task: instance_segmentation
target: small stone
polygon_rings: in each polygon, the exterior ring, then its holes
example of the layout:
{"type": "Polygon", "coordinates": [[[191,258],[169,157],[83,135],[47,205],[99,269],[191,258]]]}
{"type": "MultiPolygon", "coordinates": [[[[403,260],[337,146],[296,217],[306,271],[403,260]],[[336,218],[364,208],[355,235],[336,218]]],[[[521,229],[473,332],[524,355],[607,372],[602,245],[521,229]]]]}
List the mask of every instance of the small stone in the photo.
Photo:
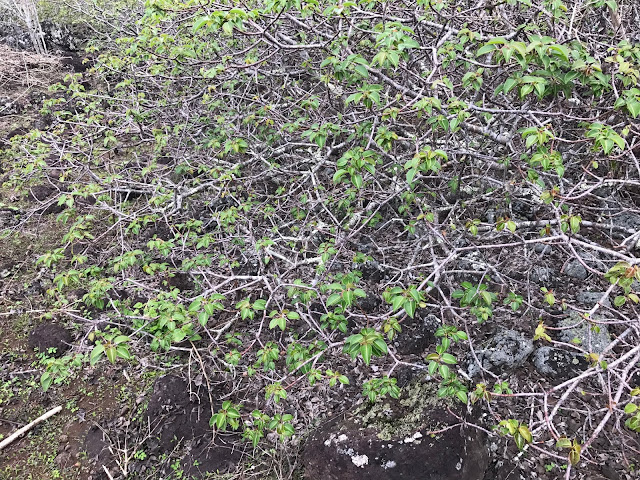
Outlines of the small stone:
{"type": "Polygon", "coordinates": [[[548,284],[551,280],[553,275],[553,271],[551,268],[542,266],[534,266],[531,272],[530,278],[532,283],[541,284],[548,284]]]}
{"type": "Polygon", "coordinates": [[[359,269],[362,273],[362,280],[373,283],[378,283],[384,278],[385,274],[384,269],[380,266],[378,262],[374,260],[371,260],[364,263],[359,269]]]}
{"type": "Polygon", "coordinates": [[[569,261],[566,265],[564,269],[564,273],[569,276],[581,280],[585,280],[588,275],[586,268],[581,264],[579,260],[574,259],[569,261]]]}
{"type": "MultiPolygon", "coordinates": [[[[485,348],[477,350],[476,355],[481,364],[484,369],[497,373],[516,368],[523,364],[534,349],[532,340],[526,338],[520,333],[514,330],[505,330],[493,336],[485,348]]],[[[469,363],[468,372],[471,377],[475,376],[480,374],[481,370],[480,366],[476,364],[475,359],[470,359],[469,363]]]]}
{"type": "Polygon", "coordinates": [[[369,314],[375,312],[382,303],[382,299],[377,295],[371,292],[367,292],[367,296],[365,298],[361,298],[356,302],[356,306],[361,309],[365,312],[369,314]]]}
{"type": "MultiPolygon", "coordinates": [[[[573,343],[586,350],[592,353],[601,353],[610,344],[611,340],[607,329],[605,325],[590,322],[584,319],[576,312],[572,312],[570,316],[566,317],[558,322],[558,327],[562,329],[557,333],[560,340],[567,343],[573,343]]],[[[600,316],[594,316],[593,319],[596,322],[604,321],[600,316]]]]}
{"type": "Polygon", "coordinates": [[[577,302],[586,307],[591,308],[602,299],[601,305],[608,307],[612,307],[609,299],[605,292],[598,292],[580,291],[576,297],[577,302]]]}
{"type": "Polygon", "coordinates": [[[538,372],[547,376],[553,377],[553,379],[562,381],[578,374],[588,368],[588,363],[582,356],[562,349],[546,346],[542,346],[535,351],[532,361],[538,372]]]}
{"type": "Polygon", "coordinates": [[[627,212],[623,211],[618,215],[614,216],[612,219],[613,224],[630,230],[640,230],[640,215],[636,214],[632,212],[627,212]]]}
{"type": "Polygon", "coordinates": [[[540,244],[536,244],[534,248],[534,251],[542,256],[551,254],[553,250],[551,246],[550,245],[540,244]]]}

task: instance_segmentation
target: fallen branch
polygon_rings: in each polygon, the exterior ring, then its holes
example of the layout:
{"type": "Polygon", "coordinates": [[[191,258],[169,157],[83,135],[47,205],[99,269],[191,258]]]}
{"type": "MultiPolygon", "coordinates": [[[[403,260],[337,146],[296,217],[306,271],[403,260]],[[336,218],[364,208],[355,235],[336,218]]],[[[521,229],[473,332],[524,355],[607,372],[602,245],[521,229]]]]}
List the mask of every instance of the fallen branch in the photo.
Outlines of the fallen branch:
{"type": "Polygon", "coordinates": [[[102,465],[103,470],[104,470],[107,475],[109,479],[109,480],[113,480],[113,477],[105,465],[102,465]]]}
{"type": "Polygon", "coordinates": [[[62,406],[57,406],[31,422],[25,426],[15,432],[7,438],[0,443],[0,451],[1,451],[22,435],[30,430],[34,427],[39,423],[45,420],[58,413],[62,410],[62,406]]]}

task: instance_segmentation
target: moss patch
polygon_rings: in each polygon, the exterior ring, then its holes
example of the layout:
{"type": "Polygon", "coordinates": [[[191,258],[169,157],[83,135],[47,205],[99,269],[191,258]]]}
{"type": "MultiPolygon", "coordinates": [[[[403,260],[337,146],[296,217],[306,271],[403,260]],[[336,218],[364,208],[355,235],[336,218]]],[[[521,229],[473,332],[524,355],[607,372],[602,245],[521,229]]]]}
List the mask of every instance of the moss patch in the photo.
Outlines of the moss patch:
{"type": "Polygon", "coordinates": [[[382,402],[371,405],[367,404],[360,407],[356,412],[356,421],[366,427],[373,428],[381,440],[388,440],[410,436],[419,430],[435,430],[443,426],[431,412],[441,412],[446,413],[447,408],[452,406],[452,402],[447,399],[438,398],[437,394],[438,386],[424,377],[404,388],[399,400],[382,402]]]}

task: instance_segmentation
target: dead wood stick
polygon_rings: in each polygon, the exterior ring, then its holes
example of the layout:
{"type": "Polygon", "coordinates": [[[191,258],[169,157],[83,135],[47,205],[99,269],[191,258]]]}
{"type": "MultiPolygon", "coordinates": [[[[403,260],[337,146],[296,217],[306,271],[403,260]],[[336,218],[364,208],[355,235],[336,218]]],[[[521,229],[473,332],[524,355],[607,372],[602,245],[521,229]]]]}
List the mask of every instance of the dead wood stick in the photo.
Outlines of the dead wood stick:
{"type": "Polygon", "coordinates": [[[105,465],[102,465],[103,470],[104,470],[107,475],[109,479],[109,480],[113,480],[113,477],[105,465]]]}
{"type": "Polygon", "coordinates": [[[60,412],[62,410],[62,406],[57,406],[18,430],[11,435],[7,438],[0,442],[0,451],[1,451],[10,444],[25,433],[41,422],[60,412]]]}

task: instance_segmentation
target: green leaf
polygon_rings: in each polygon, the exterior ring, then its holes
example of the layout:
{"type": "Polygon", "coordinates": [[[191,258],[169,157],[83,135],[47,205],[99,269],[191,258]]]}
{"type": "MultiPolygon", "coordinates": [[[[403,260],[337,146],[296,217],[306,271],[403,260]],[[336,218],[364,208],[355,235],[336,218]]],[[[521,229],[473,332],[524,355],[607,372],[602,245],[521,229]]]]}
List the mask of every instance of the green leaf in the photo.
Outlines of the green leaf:
{"type": "Polygon", "coordinates": [[[224,22],[222,26],[222,31],[228,35],[231,35],[233,32],[233,24],[230,22],[224,22]]]}
{"type": "Polygon", "coordinates": [[[422,299],[422,297],[420,293],[417,289],[413,288],[410,288],[409,291],[410,296],[416,301],[414,302],[420,302],[422,299]]]}
{"type": "Polygon", "coordinates": [[[434,362],[436,361],[431,361],[429,364],[428,368],[428,372],[430,376],[433,376],[435,373],[438,367],[438,363],[434,362]]]}
{"type": "Polygon", "coordinates": [[[40,380],[41,386],[44,392],[48,390],[51,385],[53,381],[53,378],[49,372],[44,372],[46,373],[43,373],[40,380]]]}
{"type": "Polygon", "coordinates": [[[534,88],[532,84],[527,84],[523,86],[522,86],[520,90],[520,94],[521,98],[523,98],[533,91],[533,87],[534,88]]]}
{"type": "Polygon", "coordinates": [[[354,295],[353,291],[349,290],[343,292],[343,294],[342,299],[343,297],[344,304],[349,306],[353,304],[354,300],[354,295]]]}
{"type": "Polygon", "coordinates": [[[617,307],[619,307],[625,304],[626,302],[626,298],[623,296],[616,296],[614,300],[614,305],[617,307]]]}
{"type": "Polygon", "coordinates": [[[181,342],[186,336],[186,334],[182,329],[178,328],[179,329],[174,330],[172,334],[172,341],[175,342],[181,342]]]}
{"type": "Polygon", "coordinates": [[[400,58],[398,53],[394,51],[389,51],[388,54],[389,60],[391,64],[395,67],[397,67],[399,63],[399,60],[400,58]]]}
{"type": "Polygon", "coordinates": [[[623,138],[616,134],[612,134],[611,137],[613,141],[620,149],[620,150],[624,150],[625,146],[625,142],[623,138]]]}
{"type": "Polygon", "coordinates": [[[217,429],[221,430],[225,428],[227,423],[226,416],[222,414],[217,414],[216,423],[216,425],[217,429]]]}
{"type": "Polygon", "coordinates": [[[570,226],[572,233],[578,233],[580,229],[581,218],[577,216],[571,216],[569,220],[570,226]]]}
{"type": "Polygon", "coordinates": [[[577,444],[576,443],[569,454],[569,460],[572,465],[576,465],[579,463],[580,459],[581,449],[580,445],[577,444]]]}
{"type": "Polygon", "coordinates": [[[118,345],[122,343],[130,341],[130,339],[128,336],[120,335],[121,336],[117,336],[113,341],[114,345],[118,345]]]}
{"type": "Polygon", "coordinates": [[[518,80],[513,78],[509,78],[504,82],[504,86],[503,90],[505,94],[512,90],[518,84],[518,80]]]}
{"type": "Polygon", "coordinates": [[[369,365],[371,359],[372,353],[372,345],[368,344],[365,344],[360,346],[360,352],[366,365],[369,365]]]}
{"type": "Polygon", "coordinates": [[[379,338],[375,340],[374,339],[374,344],[379,351],[384,354],[388,353],[388,349],[387,345],[383,339],[379,338]]]}
{"type": "Polygon", "coordinates": [[[354,68],[357,73],[361,76],[366,78],[367,76],[368,78],[369,73],[367,69],[364,65],[356,65],[354,68]]]}
{"type": "Polygon", "coordinates": [[[534,86],[535,89],[538,94],[539,97],[543,97],[542,96],[546,88],[547,82],[536,82],[534,86]]]}
{"type": "Polygon", "coordinates": [[[361,189],[361,188],[363,184],[363,179],[362,175],[358,174],[357,174],[352,177],[352,182],[357,189],[361,189]]]}
{"type": "Polygon", "coordinates": [[[116,360],[117,356],[117,352],[115,347],[109,347],[104,349],[107,359],[113,364],[114,364],[116,360]]]}
{"type": "Polygon", "coordinates": [[[204,310],[209,316],[213,315],[216,309],[218,310],[222,310],[223,308],[221,304],[219,303],[210,303],[204,306],[204,310]]]}
{"type": "Polygon", "coordinates": [[[457,359],[452,355],[448,353],[444,353],[442,356],[442,360],[444,363],[451,364],[455,364],[457,363],[457,359]]]}
{"type": "Polygon", "coordinates": [[[410,318],[414,317],[417,306],[416,302],[412,300],[407,300],[404,304],[404,309],[407,314],[410,318]]]}
{"type": "Polygon", "coordinates": [[[339,293],[335,293],[328,297],[327,302],[327,306],[331,307],[341,302],[342,297],[339,293]]]}
{"type": "Polygon", "coordinates": [[[127,347],[123,346],[120,346],[116,347],[116,352],[118,357],[126,360],[130,360],[133,358],[130,353],[127,347]]]}
{"type": "Polygon", "coordinates": [[[93,349],[90,355],[90,365],[92,366],[96,364],[99,360],[101,356],[104,352],[104,345],[102,344],[97,344],[93,349]]]}
{"type": "Polygon", "coordinates": [[[344,176],[348,173],[347,170],[343,169],[340,169],[335,172],[335,173],[332,180],[333,180],[333,183],[339,183],[344,176]]]}
{"type": "Polygon", "coordinates": [[[351,94],[345,101],[345,105],[347,106],[351,103],[353,102],[356,103],[362,98],[362,94],[360,93],[353,93],[355,94],[351,94]]]}
{"type": "Polygon", "coordinates": [[[197,19],[194,23],[192,30],[193,33],[195,33],[203,27],[206,23],[210,21],[210,17],[208,16],[202,16],[197,19]]]}
{"type": "Polygon", "coordinates": [[[518,428],[518,432],[528,444],[532,442],[532,435],[528,427],[524,425],[522,425],[518,428]]]}
{"type": "Polygon", "coordinates": [[[638,406],[632,403],[630,403],[626,405],[624,411],[627,414],[631,414],[638,410],[638,406]]]}
{"type": "Polygon", "coordinates": [[[497,49],[497,47],[493,44],[487,44],[482,47],[477,51],[476,56],[478,57],[484,55],[493,51],[497,49]]]}
{"type": "Polygon", "coordinates": [[[195,312],[199,310],[200,310],[202,303],[202,298],[198,297],[200,298],[197,298],[192,302],[188,308],[188,311],[191,312],[195,312]]]}
{"type": "Polygon", "coordinates": [[[553,54],[560,57],[567,62],[570,62],[570,57],[569,59],[570,54],[568,48],[563,45],[550,45],[549,48],[553,54]]]}
{"type": "Polygon", "coordinates": [[[556,448],[570,448],[572,444],[570,439],[566,437],[562,437],[557,440],[556,444],[556,448]]]}
{"type": "Polygon", "coordinates": [[[626,104],[627,109],[634,119],[638,117],[639,114],[640,116],[640,102],[635,101],[631,101],[626,104]]]}
{"type": "Polygon", "coordinates": [[[269,328],[272,329],[276,327],[276,326],[280,328],[283,332],[285,330],[286,326],[286,319],[283,317],[275,317],[270,321],[269,328]]]}
{"type": "Polygon", "coordinates": [[[401,296],[396,296],[391,298],[391,300],[392,308],[394,312],[398,310],[405,302],[405,298],[401,296]]]}

